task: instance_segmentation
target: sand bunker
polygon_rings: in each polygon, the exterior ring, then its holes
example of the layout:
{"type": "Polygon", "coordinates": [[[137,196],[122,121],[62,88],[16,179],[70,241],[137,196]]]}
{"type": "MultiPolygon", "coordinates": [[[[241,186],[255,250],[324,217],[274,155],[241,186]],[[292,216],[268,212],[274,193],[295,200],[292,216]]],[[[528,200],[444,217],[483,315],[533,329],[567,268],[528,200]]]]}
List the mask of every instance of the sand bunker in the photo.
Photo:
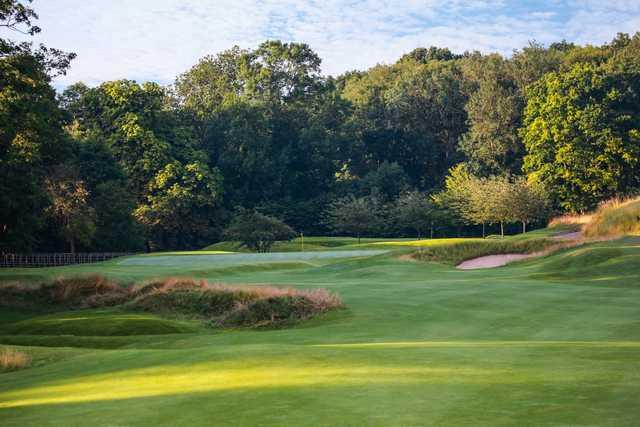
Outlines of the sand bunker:
{"type": "MultiPolygon", "coordinates": [[[[511,262],[530,258],[542,256],[552,250],[554,250],[551,247],[549,250],[530,254],[505,254],[484,256],[465,261],[457,265],[457,269],[467,270],[474,269],[491,268],[503,266],[511,262]]],[[[564,242],[553,246],[556,249],[563,247],[569,247],[579,243],[582,238],[582,233],[579,231],[575,232],[565,232],[554,235],[552,239],[564,242]]]]}
{"type": "Polygon", "coordinates": [[[502,266],[514,261],[525,259],[535,256],[534,254],[503,254],[499,255],[493,255],[485,256],[465,261],[457,265],[457,269],[468,270],[473,269],[492,268],[502,266]]]}

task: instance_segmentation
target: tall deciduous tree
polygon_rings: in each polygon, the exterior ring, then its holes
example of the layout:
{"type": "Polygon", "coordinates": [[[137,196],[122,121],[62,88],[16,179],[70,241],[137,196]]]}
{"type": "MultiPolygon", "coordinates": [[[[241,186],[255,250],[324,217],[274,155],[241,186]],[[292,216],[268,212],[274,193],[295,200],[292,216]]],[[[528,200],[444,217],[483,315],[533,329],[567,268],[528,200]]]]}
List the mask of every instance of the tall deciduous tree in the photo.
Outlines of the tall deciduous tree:
{"type": "Polygon", "coordinates": [[[136,208],[134,215],[149,231],[149,235],[158,237],[164,247],[188,247],[197,242],[201,245],[205,244],[207,240],[212,238],[211,231],[216,229],[212,221],[215,217],[213,210],[218,206],[222,190],[222,176],[216,171],[210,170],[206,164],[197,162],[184,165],[177,161],[173,161],[161,169],[149,184],[148,193],[141,204],[136,208]]]}
{"type": "Polygon", "coordinates": [[[472,88],[469,100],[465,106],[468,116],[469,131],[460,140],[460,147],[466,156],[474,172],[484,175],[519,172],[524,148],[517,131],[520,126],[524,102],[524,98],[518,87],[517,82],[510,76],[508,62],[497,54],[484,57],[472,57],[465,59],[463,68],[472,88]]]}
{"type": "Polygon", "coordinates": [[[454,61],[431,61],[425,64],[408,59],[391,66],[376,66],[365,73],[352,75],[346,80],[343,97],[354,105],[354,112],[348,125],[355,137],[350,151],[348,166],[354,176],[363,176],[385,161],[399,164],[407,173],[411,185],[427,189],[438,186],[449,168],[460,160],[460,154],[457,148],[459,138],[465,132],[466,113],[464,109],[466,98],[462,89],[461,71],[454,61]]]}
{"type": "MultiPolygon", "coordinates": [[[[52,168],[65,158],[66,146],[62,130],[63,117],[55,99],[55,91],[50,85],[52,76],[65,73],[74,55],[41,46],[35,49],[30,42],[15,43],[8,39],[0,38],[0,250],[31,250],[38,244],[39,232],[44,222],[44,211],[49,203],[48,196],[45,190],[45,179],[52,168]]],[[[41,31],[33,22],[38,16],[26,3],[13,0],[0,0],[0,26],[26,34],[32,35],[41,31]]]]}
{"type": "Polygon", "coordinates": [[[594,208],[598,202],[616,195],[622,195],[639,188],[640,181],[640,71],[632,68],[620,72],[620,66],[598,66],[590,64],[577,64],[569,72],[548,74],[531,87],[525,115],[525,125],[521,132],[527,151],[524,162],[524,168],[531,181],[540,183],[549,189],[555,203],[565,210],[579,212],[594,208]]]}
{"type": "Polygon", "coordinates": [[[64,167],[60,167],[46,180],[46,188],[52,204],[46,210],[59,225],[61,234],[68,243],[71,254],[76,252],[76,242],[89,244],[96,230],[95,221],[95,212],[89,204],[89,194],[83,181],[77,177],[76,172],[64,167]]]}

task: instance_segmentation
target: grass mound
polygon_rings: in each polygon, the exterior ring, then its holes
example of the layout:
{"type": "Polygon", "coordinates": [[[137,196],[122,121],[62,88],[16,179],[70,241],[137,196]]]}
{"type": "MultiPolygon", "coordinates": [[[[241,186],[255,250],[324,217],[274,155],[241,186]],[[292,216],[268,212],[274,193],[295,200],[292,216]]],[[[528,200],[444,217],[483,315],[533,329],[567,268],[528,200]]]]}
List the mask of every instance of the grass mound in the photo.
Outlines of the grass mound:
{"type": "Polygon", "coordinates": [[[20,351],[9,349],[5,349],[0,351],[0,372],[12,371],[25,368],[30,365],[31,359],[26,353],[20,351]]]}
{"type": "Polygon", "coordinates": [[[161,335],[196,332],[198,325],[191,322],[164,319],[153,315],[118,312],[83,312],[68,312],[45,316],[40,316],[8,325],[0,329],[1,333],[9,335],[42,335],[46,336],[63,335],[86,337],[130,336],[139,335],[161,335]]]}
{"type": "Polygon", "coordinates": [[[608,237],[626,235],[640,234],[640,197],[635,199],[625,200],[614,199],[602,204],[592,216],[591,221],[584,226],[583,234],[589,238],[608,237]]]}
{"type": "Polygon", "coordinates": [[[517,240],[476,240],[464,242],[460,242],[447,245],[441,245],[424,248],[414,253],[412,256],[416,260],[440,262],[456,265],[467,260],[489,255],[512,254],[526,254],[544,251],[557,243],[550,239],[538,238],[539,239],[517,240]]]}
{"type": "Polygon", "coordinates": [[[146,311],[167,314],[175,314],[206,319],[218,326],[272,326],[289,323],[309,318],[321,313],[342,307],[340,298],[324,289],[309,291],[299,290],[292,288],[260,287],[244,287],[210,284],[205,281],[196,282],[189,279],[168,279],[162,282],[154,282],[144,285],[133,291],[138,296],[127,306],[146,311]]]}
{"type": "Polygon", "coordinates": [[[579,279],[583,282],[612,283],[619,285],[629,285],[636,286],[640,281],[640,269],[638,269],[638,262],[640,258],[640,240],[636,237],[628,237],[620,240],[596,242],[561,251],[538,263],[538,272],[531,275],[537,279],[562,280],[574,280],[579,279]]]}
{"type": "MultiPolygon", "coordinates": [[[[171,278],[153,281],[128,287],[121,286],[100,276],[65,279],[61,278],[49,283],[38,285],[15,284],[0,286],[0,306],[36,310],[101,308],[114,307],[120,310],[144,311],[157,314],[206,320],[217,326],[254,326],[277,325],[306,319],[318,314],[341,307],[342,303],[339,297],[323,289],[307,291],[292,288],[227,286],[189,279],[171,278]]],[[[11,334],[96,336],[112,335],[161,334],[189,332],[192,326],[161,319],[117,312],[88,317],[69,315],[37,318],[15,323],[2,329],[11,334]]]]}

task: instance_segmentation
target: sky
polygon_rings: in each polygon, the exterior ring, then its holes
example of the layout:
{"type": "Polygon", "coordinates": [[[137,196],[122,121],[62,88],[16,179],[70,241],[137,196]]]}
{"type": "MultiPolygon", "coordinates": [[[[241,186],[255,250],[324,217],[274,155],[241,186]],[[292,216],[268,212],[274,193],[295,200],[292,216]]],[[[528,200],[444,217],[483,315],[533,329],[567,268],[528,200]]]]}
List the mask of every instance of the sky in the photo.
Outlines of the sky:
{"type": "MultiPolygon", "coordinates": [[[[215,54],[236,45],[246,48],[255,47],[265,40],[274,39],[307,43],[321,56],[323,74],[336,75],[349,70],[368,68],[378,63],[391,63],[414,48],[431,46],[448,47],[456,53],[472,50],[508,54],[534,40],[546,44],[564,39],[582,44],[601,44],[609,41],[619,32],[635,33],[640,30],[640,0],[551,0],[529,1],[488,0],[171,0],[34,0],[32,6],[40,16],[38,24],[43,30],[34,41],[78,54],[67,75],[58,78],[54,85],[59,89],[80,80],[92,86],[107,80],[124,78],[168,84],[206,55],[215,54]]],[[[17,37],[2,30],[0,37],[17,37]]]]}

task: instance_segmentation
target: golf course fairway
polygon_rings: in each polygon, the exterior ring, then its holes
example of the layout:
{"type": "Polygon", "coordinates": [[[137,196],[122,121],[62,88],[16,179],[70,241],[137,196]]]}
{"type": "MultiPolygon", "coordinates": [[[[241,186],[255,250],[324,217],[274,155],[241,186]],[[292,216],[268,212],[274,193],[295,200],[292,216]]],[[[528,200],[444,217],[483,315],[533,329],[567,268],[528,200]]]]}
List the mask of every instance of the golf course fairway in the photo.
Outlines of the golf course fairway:
{"type": "Polygon", "coordinates": [[[170,426],[252,425],[269,426],[545,425],[638,425],[640,410],[640,239],[632,238],[589,244],[494,269],[462,271],[451,265],[407,260],[408,247],[378,245],[376,252],[359,251],[338,256],[310,256],[291,252],[286,257],[257,261],[255,256],[217,264],[213,255],[175,255],[185,263],[144,256],[89,265],[44,269],[5,269],[0,272],[1,281],[34,281],[62,275],[97,273],[128,283],[154,277],[175,276],[202,278],[218,283],[290,286],[308,289],[323,287],[340,295],[346,308],[282,329],[218,329],[193,321],[100,309],[44,314],[0,309],[0,347],[22,350],[32,358],[30,368],[0,373],[0,426],[170,426]]]}

